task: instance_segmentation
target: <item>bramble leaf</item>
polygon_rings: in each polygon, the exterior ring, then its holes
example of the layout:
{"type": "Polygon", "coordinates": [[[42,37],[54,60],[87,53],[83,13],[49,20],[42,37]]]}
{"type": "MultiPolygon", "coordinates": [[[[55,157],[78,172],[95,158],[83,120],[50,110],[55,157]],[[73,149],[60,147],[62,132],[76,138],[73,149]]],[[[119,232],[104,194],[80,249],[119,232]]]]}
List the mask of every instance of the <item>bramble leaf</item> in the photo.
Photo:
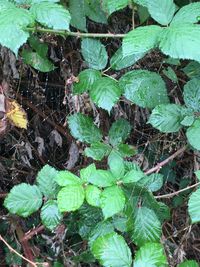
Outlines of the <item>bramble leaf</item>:
{"type": "Polygon", "coordinates": [[[129,122],[126,120],[122,118],[120,119],[119,119],[113,123],[109,131],[109,143],[114,147],[125,141],[128,137],[131,131],[131,127],[132,128],[129,122]]]}
{"type": "Polygon", "coordinates": [[[58,191],[58,187],[59,188],[56,182],[55,181],[56,176],[58,173],[58,172],[55,168],[48,165],[45,165],[38,173],[36,178],[38,186],[40,190],[44,195],[44,196],[48,198],[55,197],[58,191]]]}
{"type": "Polygon", "coordinates": [[[92,246],[92,253],[94,254],[95,258],[99,260],[100,264],[101,264],[106,267],[119,267],[117,266],[124,267],[130,267],[132,262],[131,252],[123,237],[119,235],[116,233],[108,233],[108,234],[101,236],[95,240],[92,246]]]}
{"type": "Polygon", "coordinates": [[[146,71],[148,70],[136,70],[129,72],[122,76],[119,82],[120,86],[122,87],[124,92],[124,96],[129,100],[138,105],[142,107],[153,108],[160,104],[165,104],[169,102],[169,100],[167,94],[166,86],[161,76],[154,72],[146,71]]]}
{"type": "Polygon", "coordinates": [[[196,119],[192,125],[187,129],[186,135],[189,142],[195,149],[200,150],[200,142],[199,138],[200,134],[200,118],[196,119]]]}
{"type": "Polygon", "coordinates": [[[154,108],[148,122],[149,123],[154,127],[162,132],[168,133],[175,132],[179,131],[181,127],[182,127],[181,122],[184,118],[183,111],[183,107],[175,104],[161,104],[154,108]]]}
{"type": "Polygon", "coordinates": [[[45,2],[40,2],[33,4],[30,9],[30,11],[33,15],[36,21],[37,21],[41,24],[50,28],[52,28],[55,30],[69,30],[69,25],[71,17],[68,11],[61,5],[55,4],[57,3],[45,2]]]}
{"type": "Polygon", "coordinates": [[[184,97],[184,101],[187,107],[191,109],[195,112],[200,112],[200,80],[196,78],[195,78],[187,82],[187,83],[184,87],[184,91],[183,93],[184,97]]]}
{"type": "Polygon", "coordinates": [[[196,191],[192,193],[189,199],[188,205],[188,209],[189,213],[192,223],[195,223],[200,222],[200,212],[199,208],[200,202],[200,189],[197,189],[196,191]]]}
{"type": "Polygon", "coordinates": [[[88,185],[86,188],[85,192],[86,196],[86,199],[89,205],[97,207],[101,206],[100,205],[100,200],[101,190],[97,187],[93,185],[88,185]]]}
{"type": "Polygon", "coordinates": [[[41,214],[40,214],[42,222],[48,229],[53,230],[58,226],[62,219],[62,215],[58,209],[57,202],[54,200],[48,200],[43,206],[41,210],[41,214]]]}
{"type": "Polygon", "coordinates": [[[91,90],[94,83],[94,82],[100,78],[101,78],[101,73],[99,71],[92,69],[87,69],[79,73],[78,78],[78,82],[75,82],[73,85],[73,94],[81,94],[87,91],[89,91],[91,90]]]}
{"type": "Polygon", "coordinates": [[[93,122],[91,118],[85,115],[80,113],[77,113],[68,117],[68,123],[72,136],[82,142],[93,143],[100,141],[102,137],[101,131],[99,129],[93,122]]]}
{"type": "Polygon", "coordinates": [[[180,23],[171,26],[167,28],[165,28],[160,36],[160,42],[159,46],[161,50],[164,54],[168,55],[173,58],[188,59],[192,59],[198,61],[200,61],[200,51],[198,48],[200,45],[200,40],[198,37],[200,34],[200,26],[198,25],[193,24],[189,23],[180,23]]]}
{"type": "Polygon", "coordinates": [[[150,26],[139,27],[131,31],[127,34],[123,40],[123,46],[122,44],[123,54],[124,56],[128,56],[139,53],[145,53],[154,48],[158,46],[160,35],[163,30],[160,26],[152,25],[150,26]]]}
{"type": "Polygon", "coordinates": [[[161,235],[161,224],[153,210],[150,209],[145,207],[141,207],[139,208],[138,208],[134,215],[133,221],[133,228],[131,232],[132,236],[132,241],[139,246],[142,246],[149,242],[159,242],[161,235]]]}
{"type": "Polygon", "coordinates": [[[110,61],[111,68],[115,70],[120,70],[124,68],[126,68],[135,64],[138,60],[142,59],[145,55],[145,53],[138,53],[127,56],[124,56],[123,53],[122,48],[123,47],[119,48],[111,58],[110,61]]]}
{"type": "Polygon", "coordinates": [[[57,196],[57,201],[60,212],[67,212],[74,211],[80,208],[84,201],[85,195],[85,193],[83,187],[80,185],[68,185],[67,187],[63,187],[59,192],[57,196]]]}
{"type": "Polygon", "coordinates": [[[92,143],[91,146],[86,148],[84,152],[87,157],[90,157],[94,159],[95,160],[101,160],[110,153],[111,149],[112,148],[108,145],[101,142],[97,142],[99,143],[92,143]]]}
{"type": "Polygon", "coordinates": [[[15,214],[16,214],[23,217],[27,217],[38,210],[41,207],[42,203],[42,195],[39,189],[40,188],[35,185],[30,185],[25,183],[21,183],[21,184],[14,186],[11,190],[4,202],[4,206],[8,209],[10,213],[15,214]]]}
{"type": "Polygon", "coordinates": [[[118,82],[108,77],[104,77],[97,80],[94,83],[91,90],[90,90],[89,94],[91,98],[97,106],[102,108],[110,112],[112,108],[118,101],[120,97],[122,92],[120,86],[119,88],[118,82]]]}
{"type": "Polygon", "coordinates": [[[82,40],[81,45],[81,52],[85,60],[87,65],[91,68],[98,70],[101,70],[105,68],[107,64],[108,58],[107,52],[103,44],[98,40],[89,38],[86,38],[82,40]]]}
{"type": "Polygon", "coordinates": [[[164,253],[164,250],[161,244],[157,243],[148,243],[143,246],[137,251],[135,256],[134,267],[166,267],[168,266],[166,257],[164,253]]]}

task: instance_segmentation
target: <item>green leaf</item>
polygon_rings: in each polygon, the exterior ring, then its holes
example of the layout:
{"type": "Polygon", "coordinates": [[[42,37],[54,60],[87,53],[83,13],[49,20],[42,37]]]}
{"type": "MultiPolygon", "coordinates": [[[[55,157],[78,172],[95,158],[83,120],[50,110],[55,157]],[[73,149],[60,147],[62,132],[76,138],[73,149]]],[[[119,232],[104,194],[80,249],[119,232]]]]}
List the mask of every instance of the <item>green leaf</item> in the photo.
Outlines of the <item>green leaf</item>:
{"type": "Polygon", "coordinates": [[[100,40],[90,38],[86,38],[82,40],[81,45],[81,52],[87,65],[91,68],[98,70],[101,70],[105,68],[107,64],[108,58],[107,52],[104,45],[99,41],[100,40]]]}
{"type": "Polygon", "coordinates": [[[188,205],[188,209],[189,213],[192,223],[196,223],[200,222],[200,212],[199,208],[200,202],[200,188],[198,189],[193,193],[191,195],[189,199],[188,205]]]}
{"type": "Polygon", "coordinates": [[[105,219],[106,219],[120,212],[124,209],[125,203],[125,196],[121,188],[117,186],[112,186],[107,188],[101,193],[100,198],[100,206],[102,209],[103,214],[105,219]]]}
{"type": "Polygon", "coordinates": [[[103,215],[100,208],[99,210],[99,208],[88,205],[86,203],[82,205],[78,211],[74,213],[72,217],[68,219],[68,224],[71,224],[72,232],[73,236],[77,231],[77,226],[79,227],[78,232],[81,237],[88,240],[93,229],[97,226],[99,222],[103,220],[103,215]],[[76,221],[77,221],[77,223],[73,223],[76,221]]]}
{"type": "Polygon", "coordinates": [[[108,164],[111,171],[115,178],[119,180],[124,174],[125,170],[124,163],[123,159],[118,152],[112,151],[109,156],[108,159],[108,164]]]}
{"type": "Polygon", "coordinates": [[[119,235],[116,233],[110,233],[100,237],[95,241],[94,242],[92,246],[92,253],[94,254],[95,258],[99,260],[100,264],[101,264],[106,267],[130,267],[132,262],[131,252],[123,237],[119,235]]]}
{"type": "Polygon", "coordinates": [[[198,180],[200,181],[200,170],[199,170],[195,172],[195,174],[198,180]]]}
{"type": "Polygon", "coordinates": [[[175,132],[179,131],[181,127],[182,127],[181,122],[184,118],[183,113],[183,107],[175,104],[162,104],[153,109],[152,113],[148,122],[149,123],[154,127],[162,132],[168,133],[175,132]]]}
{"type": "Polygon", "coordinates": [[[24,63],[30,65],[34,68],[42,72],[49,72],[55,69],[55,67],[51,61],[46,58],[42,57],[37,53],[30,50],[25,50],[25,48],[22,52],[21,56],[22,56],[24,63]]]}
{"type": "Polygon", "coordinates": [[[117,148],[117,150],[122,157],[129,157],[133,156],[137,154],[137,151],[133,146],[125,144],[120,144],[117,148]]]}
{"type": "Polygon", "coordinates": [[[81,94],[87,91],[89,91],[91,90],[94,83],[94,82],[100,78],[101,78],[101,73],[99,71],[92,69],[87,69],[78,74],[78,82],[75,82],[73,85],[73,94],[81,94]]]}
{"type": "Polygon", "coordinates": [[[25,183],[21,183],[21,184],[14,186],[6,198],[4,202],[4,206],[8,209],[10,213],[15,214],[16,214],[23,217],[27,217],[38,210],[41,207],[42,203],[42,195],[39,189],[36,185],[30,185],[25,183]]]}
{"type": "Polygon", "coordinates": [[[116,11],[117,11],[124,8],[129,4],[129,0],[117,0],[119,1],[113,0],[103,0],[102,3],[103,7],[106,12],[108,12],[109,15],[116,11]]]}
{"type": "Polygon", "coordinates": [[[92,247],[93,242],[99,237],[100,237],[109,233],[113,233],[114,231],[114,227],[112,223],[107,220],[105,221],[105,220],[98,223],[97,224],[92,230],[89,235],[89,246],[92,247]]]}
{"type": "Polygon", "coordinates": [[[77,210],[80,208],[84,201],[85,195],[83,187],[80,185],[69,185],[66,187],[62,188],[59,192],[57,196],[58,206],[60,212],[68,212],[77,210]]]}
{"type": "Polygon", "coordinates": [[[127,34],[123,40],[123,46],[122,44],[123,54],[124,56],[128,56],[139,53],[145,53],[154,48],[157,46],[159,41],[160,35],[163,30],[160,26],[153,25],[149,26],[139,27],[131,31],[127,34]]]}
{"type": "Polygon", "coordinates": [[[116,183],[116,179],[115,178],[111,172],[106,170],[96,170],[96,172],[89,178],[89,182],[97,186],[102,187],[108,187],[114,185],[116,183]]]}
{"type": "Polygon", "coordinates": [[[73,137],[77,139],[82,142],[93,143],[100,141],[102,137],[102,135],[99,129],[94,124],[91,118],[85,115],[80,113],[77,113],[68,117],[68,122],[69,128],[73,137]]]}
{"type": "Polygon", "coordinates": [[[200,3],[192,3],[190,4],[185,6],[180,9],[179,10],[174,17],[171,23],[172,25],[178,23],[197,23],[199,21],[200,9],[200,3]]]}
{"type": "Polygon", "coordinates": [[[134,170],[141,171],[140,167],[135,163],[134,162],[124,161],[125,167],[125,171],[128,172],[132,170],[134,170]]]}
{"type": "Polygon", "coordinates": [[[192,79],[193,78],[200,78],[200,63],[195,61],[191,61],[185,68],[183,68],[184,73],[190,78],[192,79]]]}
{"type": "Polygon", "coordinates": [[[45,226],[47,228],[50,230],[54,230],[60,223],[62,219],[62,215],[59,211],[58,209],[57,202],[54,200],[48,200],[43,206],[41,210],[41,218],[42,222],[45,226]]]}
{"type": "Polygon", "coordinates": [[[112,222],[116,230],[121,232],[124,233],[128,231],[127,224],[127,220],[128,220],[126,215],[122,214],[118,214],[118,215],[113,216],[113,222],[112,222]]]}
{"type": "Polygon", "coordinates": [[[123,88],[124,92],[124,96],[129,100],[138,105],[142,107],[153,108],[158,105],[168,103],[169,101],[167,94],[166,86],[163,80],[159,74],[145,70],[136,70],[129,72],[122,76],[119,82],[120,86],[123,88]]]}
{"type": "Polygon", "coordinates": [[[58,2],[61,0],[12,0],[18,4],[24,4],[29,5],[42,2],[58,2]]]}
{"type": "Polygon", "coordinates": [[[144,2],[146,2],[145,6],[147,7],[150,14],[152,18],[160,24],[164,25],[168,25],[171,21],[173,17],[176,10],[176,5],[175,5],[173,0],[147,0],[144,2]]]}
{"type": "Polygon", "coordinates": [[[199,25],[180,23],[181,24],[176,24],[164,29],[160,37],[160,44],[159,46],[161,50],[164,54],[168,55],[174,58],[189,59],[193,59],[199,61],[200,61],[200,50],[198,49],[200,45],[200,40],[198,37],[200,34],[200,27],[199,25]]]}
{"type": "Polygon", "coordinates": [[[161,244],[157,243],[147,243],[138,250],[140,251],[137,251],[135,256],[134,267],[164,267],[168,266],[166,257],[164,253],[164,250],[161,244]]]}
{"type": "Polygon", "coordinates": [[[163,70],[163,73],[171,80],[176,83],[178,82],[178,79],[176,74],[174,70],[170,67],[168,67],[168,68],[163,70]]]}
{"type": "Polygon", "coordinates": [[[47,56],[48,50],[48,45],[45,43],[40,41],[39,38],[33,35],[31,35],[28,40],[29,43],[32,49],[36,51],[41,57],[45,58],[47,56]]]}
{"type": "Polygon", "coordinates": [[[30,9],[30,11],[33,15],[36,21],[43,25],[56,30],[69,30],[69,24],[71,17],[68,11],[61,5],[49,2],[38,2],[40,3],[33,4],[30,9]]]}
{"type": "Polygon", "coordinates": [[[105,14],[101,9],[100,2],[97,0],[89,0],[91,1],[85,0],[70,0],[69,3],[69,10],[72,17],[71,22],[70,24],[78,29],[82,31],[87,31],[86,22],[86,16],[87,16],[92,20],[101,23],[107,23],[107,19],[105,14]]]}
{"type": "Polygon", "coordinates": [[[81,182],[80,178],[69,171],[67,170],[63,170],[65,171],[59,171],[56,176],[55,179],[56,183],[61,186],[64,187],[64,186],[73,185],[80,185],[81,183],[81,182]]]}
{"type": "Polygon", "coordinates": [[[154,211],[159,219],[161,223],[162,223],[167,220],[170,220],[171,216],[170,212],[171,214],[171,212],[170,208],[165,204],[162,202],[157,202],[159,205],[159,209],[154,210],[154,211]]]}
{"type": "Polygon", "coordinates": [[[86,23],[85,8],[85,1],[83,0],[70,0],[69,3],[69,10],[72,17],[70,24],[74,27],[82,31],[87,31],[86,23]]]}
{"type": "Polygon", "coordinates": [[[171,65],[180,66],[181,64],[180,60],[178,59],[173,58],[169,57],[165,59],[164,59],[163,63],[170,64],[171,65]]]}
{"type": "Polygon", "coordinates": [[[93,185],[88,185],[86,188],[85,192],[86,196],[86,199],[89,205],[97,207],[101,206],[100,205],[100,200],[101,190],[97,187],[93,185]]]}
{"type": "Polygon", "coordinates": [[[31,15],[29,11],[24,9],[18,8],[12,5],[7,5],[6,3],[2,4],[0,4],[0,33],[1,31],[0,39],[0,45],[5,46],[10,49],[17,55],[19,49],[21,45],[23,45],[27,40],[29,36],[29,33],[23,30],[23,28],[34,23],[33,17],[31,15]]]}
{"type": "Polygon", "coordinates": [[[81,179],[85,182],[88,182],[90,178],[96,170],[96,168],[95,164],[91,164],[87,166],[87,167],[80,170],[80,175],[81,179]]]}
{"type": "Polygon", "coordinates": [[[131,183],[135,183],[139,181],[146,176],[145,175],[141,170],[137,170],[133,169],[128,172],[126,174],[122,179],[122,182],[125,184],[131,183]]]}
{"type": "Polygon", "coordinates": [[[119,119],[113,123],[109,131],[109,142],[112,146],[116,146],[125,141],[128,137],[130,135],[131,129],[132,128],[129,122],[126,120],[122,118],[123,119],[119,119]]]}
{"type": "Polygon", "coordinates": [[[189,142],[195,149],[200,150],[200,142],[199,138],[200,134],[200,118],[196,119],[194,123],[187,129],[186,135],[189,142]]]}
{"type": "Polygon", "coordinates": [[[95,81],[91,90],[89,93],[91,98],[95,104],[99,107],[104,109],[110,112],[112,108],[118,101],[122,93],[117,81],[113,80],[114,79],[107,77],[103,77],[105,78],[101,78],[95,81]]]}
{"type": "Polygon", "coordinates": [[[85,12],[86,14],[89,18],[90,19],[98,23],[108,24],[107,23],[107,18],[105,13],[102,9],[101,2],[98,0],[85,0],[85,12]]]}
{"type": "Polygon", "coordinates": [[[199,267],[199,264],[194,260],[187,260],[183,262],[176,267],[199,267]]]}
{"type": "Polygon", "coordinates": [[[138,208],[136,213],[135,213],[133,226],[132,233],[132,239],[136,245],[141,246],[145,245],[145,243],[152,242],[159,242],[161,235],[161,224],[153,210],[150,209],[145,207],[140,207],[142,208],[138,208]]]}
{"type": "Polygon", "coordinates": [[[112,148],[108,145],[101,142],[97,142],[99,143],[92,143],[90,147],[85,149],[85,151],[84,151],[86,156],[89,157],[93,158],[95,160],[99,160],[97,161],[101,160],[110,153],[111,149],[112,148]]]}
{"type": "Polygon", "coordinates": [[[160,190],[163,185],[163,175],[158,173],[154,173],[156,174],[151,174],[150,176],[146,176],[139,181],[138,185],[143,186],[144,186],[149,190],[153,192],[155,192],[159,190],[160,190]]]}
{"type": "Polygon", "coordinates": [[[181,125],[186,126],[191,126],[194,122],[195,120],[195,116],[193,115],[187,115],[187,117],[186,115],[182,121],[181,120],[181,125]]]}
{"type": "Polygon", "coordinates": [[[126,56],[123,55],[122,47],[120,48],[119,48],[111,58],[110,61],[111,68],[115,70],[120,70],[128,67],[133,65],[134,64],[139,60],[145,56],[145,53],[138,53],[126,56]]]}
{"type": "Polygon", "coordinates": [[[138,17],[139,15],[140,24],[142,24],[148,20],[150,15],[147,8],[143,6],[138,6],[137,9],[138,17]]]}
{"type": "Polygon", "coordinates": [[[184,101],[187,107],[191,109],[195,112],[200,112],[200,80],[196,78],[195,78],[191,80],[184,86],[184,101]]]}
{"type": "Polygon", "coordinates": [[[0,3],[0,14],[4,12],[8,9],[11,8],[15,8],[15,5],[7,1],[1,0],[0,3]]]}
{"type": "Polygon", "coordinates": [[[54,198],[57,193],[59,188],[56,182],[55,183],[55,178],[58,172],[56,169],[48,165],[45,165],[38,173],[36,179],[38,186],[40,190],[44,195],[45,197],[50,198],[54,198]]]}

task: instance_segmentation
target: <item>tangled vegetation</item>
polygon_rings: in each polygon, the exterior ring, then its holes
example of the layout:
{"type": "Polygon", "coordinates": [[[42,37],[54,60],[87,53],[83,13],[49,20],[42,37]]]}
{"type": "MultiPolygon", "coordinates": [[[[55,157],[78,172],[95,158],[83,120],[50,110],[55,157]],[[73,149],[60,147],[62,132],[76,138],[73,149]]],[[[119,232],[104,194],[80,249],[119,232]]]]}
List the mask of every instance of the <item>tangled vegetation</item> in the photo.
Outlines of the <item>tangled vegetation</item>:
{"type": "Polygon", "coordinates": [[[156,267],[172,266],[185,267],[198,267],[200,262],[199,245],[200,231],[199,227],[200,217],[200,77],[200,5],[199,1],[147,0],[0,0],[0,71],[1,75],[0,96],[0,163],[1,171],[0,197],[2,201],[0,228],[0,240],[2,244],[0,251],[1,266],[55,266],[156,267]]]}

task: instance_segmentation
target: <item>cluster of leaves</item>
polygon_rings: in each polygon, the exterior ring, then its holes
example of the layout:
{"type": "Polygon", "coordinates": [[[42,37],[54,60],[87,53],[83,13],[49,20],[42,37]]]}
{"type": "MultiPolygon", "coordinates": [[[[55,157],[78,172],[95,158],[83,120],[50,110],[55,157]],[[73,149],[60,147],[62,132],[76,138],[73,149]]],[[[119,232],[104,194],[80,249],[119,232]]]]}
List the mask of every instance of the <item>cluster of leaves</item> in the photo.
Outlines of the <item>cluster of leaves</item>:
{"type": "MultiPolygon", "coordinates": [[[[17,55],[20,47],[28,41],[28,45],[24,46],[19,52],[24,62],[41,71],[46,72],[52,71],[55,67],[48,57],[48,46],[35,35],[30,33],[36,31],[57,34],[64,36],[71,35],[70,25],[82,31],[87,32],[87,17],[96,22],[107,23],[110,15],[114,12],[126,7],[142,9],[159,25],[140,26],[126,34],[123,39],[122,45],[109,60],[108,54],[104,45],[100,40],[92,38],[83,38],[81,42],[81,52],[85,63],[89,68],[79,73],[77,80],[73,85],[73,94],[81,94],[87,92],[94,103],[100,108],[105,109],[109,113],[122,96],[138,106],[152,110],[149,122],[157,129],[166,133],[179,131],[183,127],[187,127],[186,134],[189,142],[193,148],[200,150],[200,145],[198,140],[200,133],[200,96],[199,63],[200,59],[199,44],[200,25],[198,24],[200,12],[200,3],[192,3],[184,6],[178,10],[173,0],[100,0],[69,0],[67,5],[60,5],[58,0],[0,0],[0,44],[9,48],[17,55]],[[145,70],[131,70],[117,80],[104,73],[111,69],[117,71],[131,66],[146,55],[150,50],[158,48],[172,59],[189,59],[194,60],[183,70],[191,80],[184,86],[183,95],[185,106],[170,103],[165,82],[159,74],[145,70]]],[[[93,163],[80,171],[80,177],[68,171],[59,171],[48,165],[44,166],[37,175],[35,185],[23,183],[13,187],[4,202],[4,206],[12,213],[26,218],[35,212],[40,211],[41,220],[47,229],[52,231],[65,219],[69,212],[81,212],[85,205],[94,208],[98,213],[96,225],[81,225],[78,233],[88,240],[88,245],[94,257],[104,266],[108,267],[125,266],[168,266],[163,247],[160,242],[163,221],[170,218],[169,209],[164,203],[156,201],[152,193],[160,190],[163,185],[163,175],[159,174],[146,175],[138,166],[122,159],[136,154],[134,148],[124,143],[128,137],[132,127],[125,119],[120,119],[111,125],[108,135],[108,139],[104,138],[99,128],[93,123],[92,119],[80,113],[68,116],[68,124],[72,134],[76,139],[91,145],[85,149],[85,155],[96,160],[101,160],[108,156],[108,170],[97,169],[93,163]],[[138,247],[134,253],[134,259],[126,240],[130,240],[138,247]]],[[[199,201],[200,191],[199,189],[190,196],[189,203],[189,212],[192,223],[200,222],[199,201]]],[[[178,79],[172,69],[168,68],[164,73],[176,83],[178,79]]],[[[190,266],[199,266],[195,261],[187,261],[180,264],[179,267],[190,266]]],[[[200,174],[196,172],[198,180],[200,174]]]]}
{"type": "Polygon", "coordinates": [[[128,232],[131,239],[140,248],[135,256],[135,265],[138,262],[155,261],[159,264],[166,264],[166,257],[159,242],[161,235],[161,222],[165,219],[169,217],[169,210],[164,204],[156,201],[151,193],[160,189],[163,183],[163,177],[159,174],[154,174],[147,176],[141,171],[137,165],[124,161],[120,155],[116,152],[112,151],[108,158],[109,170],[97,170],[93,163],[80,171],[80,178],[69,171],[58,171],[48,165],[44,166],[38,174],[36,180],[38,185],[31,185],[23,183],[13,187],[4,202],[5,207],[12,213],[23,217],[27,217],[41,208],[41,218],[42,222],[48,229],[53,230],[61,221],[66,212],[79,210],[85,201],[92,206],[102,210],[103,217],[103,221],[99,221],[95,228],[91,230],[88,239],[89,245],[92,252],[96,259],[98,259],[103,266],[116,266],[116,262],[121,266],[130,266],[132,262],[131,252],[124,238],[115,231],[115,229],[120,229],[119,223],[115,219],[111,227],[111,219],[118,215],[123,219],[123,228],[121,225],[121,232],[128,232]],[[158,253],[156,259],[153,258],[156,250],[158,253]],[[142,201],[142,206],[138,206],[139,200],[142,201]],[[148,251],[148,259],[144,256],[148,251]],[[112,250],[113,256],[109,257],[112,250]]]}
{"type": "MultiPolygon", "coordinates": [[[[151,261],[158,266],[167,266],[166,256],[160,243],[163,221],[170,218],[169,208],[164,203],[158,202],[154,199],[152,193],[157,191],[163,186],[163,176],[160,174],[145,175],[137,165],[123,160],[121,156],[116,151],[112,151],[108,158],[109,169],[105,170],[97,169],[93,163],[80,171],[80,178],[69,171],[59,171],[49,165],[45,165],[38,174],[36,180],[38,185],[31,185],[23,183],[13,187],[4,202],[5,207],[12,213],[23,217],[27,217],[41,208],[40,214],[42,223],[50,230],[54,230],[64,219],[65,213],[80,210],[84,202],[92,206],[101,210],[103,215],[103,221],[98,221],[98,224],[92,227],[86,235],[88,239],[90,249],[96,259],[98,259],[103,266],[130,266],[132,262],[131,252],[123,236],[118,234],[115,230],[122,232],[122,234],[127,232],[130,239],[136,244],[139,249],[135,255],[134,266],[144,266],[151,261]],[[110,257],[111,250],[113,256],[110,257]]],[[[199,194],[197,190],[190,198],[189,205],[189,212],[193,223],[200,221],[199,204],[199,194]]],[[[83,235],[82,229],[80,234],[83,235]]]]}
{"type": "Polygon", "coordinates": [[[106,156],[115,151],[119,153],[123,157],[128,157],[132,156],[136,154],[136,150],[131,146],[123,143],[129,135],[131,130],[131,126],[128,121],[124,119],[120,119],[113,123],[109,131],[108,136],[108,140],[102,140],[102,134],[99,128],[93,123],[91,118],[85,115],[80,113],[75,114],[68,117],[68,123],[72,136],[79,140],[79,141],[89,143],[91,147],[87,147],[84,152],[85,155],[94,159],[95,160],[102,160],[106,156]]]}
{"type": "Polygon", "coordinates": [[[200,150],[199,135],[200,137],[200,121],[199,117],[200,105],[200,81],[198,78],[194,78],[187,82],[184,87],[183,94],[185,106],[174,104],[163,104],[159,105],[154,108],[150,117],[149,122],[154,127],[162,132],[169,133],[175,132],[179,131],[182,127],[188,127],[186,134],[189,142],[195,149],[200,150]]]}

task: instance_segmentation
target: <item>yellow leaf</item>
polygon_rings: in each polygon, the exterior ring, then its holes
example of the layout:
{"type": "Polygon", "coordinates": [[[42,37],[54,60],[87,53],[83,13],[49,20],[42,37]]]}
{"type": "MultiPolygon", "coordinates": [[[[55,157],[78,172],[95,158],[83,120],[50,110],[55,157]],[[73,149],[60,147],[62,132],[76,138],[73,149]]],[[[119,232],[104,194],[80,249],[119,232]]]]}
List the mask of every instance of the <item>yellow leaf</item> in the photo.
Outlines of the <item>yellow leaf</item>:
{"type": "Polygon", "coordinates": [[[6,116],[11,123],[15,126],[21,128],[27,129],[27,126],[28,122],[26,113],[23,109],[16,101],[11,99],[7,99],[6,107],[6,116]]]}

